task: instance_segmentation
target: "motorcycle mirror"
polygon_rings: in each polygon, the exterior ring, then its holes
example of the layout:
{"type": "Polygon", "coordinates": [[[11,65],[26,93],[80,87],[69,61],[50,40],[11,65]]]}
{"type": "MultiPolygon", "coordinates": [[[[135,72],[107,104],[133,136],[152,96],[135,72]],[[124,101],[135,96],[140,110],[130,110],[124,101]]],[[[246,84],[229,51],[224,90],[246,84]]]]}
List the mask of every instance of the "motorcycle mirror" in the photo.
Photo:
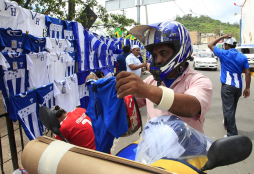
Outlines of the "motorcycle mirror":
{"type": "Polygon", "coordinates": [[[251,154],[252,150],[252,144],[251,140],[247,137],[240,135],[235,135],[237,136],[233,136],[225,138],[220,139],[214,142],[211,146],[208,152],[208,160],[204,167],[200,171],[210,170],[217,167],[222,166],[233,164],[241,161],[247,158],[251,154]]]}
{"type": "Polygon", "coordinates": [[[49,109],[48,107],[42,106],[41,108],[40,106],[39,113],[39,118],[43,125],[50,130],[55,134],[59,136],[65,141],[69,143],[63,136],[61,133],[59,129],[60,129],[60,123],[57,118],[54,112],[49,109]]]}

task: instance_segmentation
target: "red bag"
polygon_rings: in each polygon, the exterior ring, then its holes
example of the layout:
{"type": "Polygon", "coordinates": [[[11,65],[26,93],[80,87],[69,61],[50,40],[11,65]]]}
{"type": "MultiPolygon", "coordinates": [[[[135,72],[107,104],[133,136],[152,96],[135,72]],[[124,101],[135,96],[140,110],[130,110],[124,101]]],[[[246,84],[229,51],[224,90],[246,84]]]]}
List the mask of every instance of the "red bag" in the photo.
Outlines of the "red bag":
{"type": "Polygon", "coordinates": [[[141,127],[141,133],[142,131],[142,121],[141,116],[138,105],[134,96],[129,95],[125,97],[124,98],[124,99],[126,107],[127,117],[128,127],[129,127],[128,131],[121,136],[122,137],[124,137],[129,136],[133,134],[141,127]]]}

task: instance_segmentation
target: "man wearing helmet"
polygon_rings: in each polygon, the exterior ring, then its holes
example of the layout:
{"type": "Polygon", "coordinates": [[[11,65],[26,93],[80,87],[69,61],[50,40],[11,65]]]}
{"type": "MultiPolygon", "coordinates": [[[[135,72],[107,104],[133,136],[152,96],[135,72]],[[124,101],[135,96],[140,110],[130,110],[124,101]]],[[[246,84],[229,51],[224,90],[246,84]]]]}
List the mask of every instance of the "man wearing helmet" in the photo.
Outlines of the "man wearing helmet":
{"type": "Polygon", "coordinates": [[[155,117],[163,115],[175,115],[179,117],[184,121],[197,130],[203,133],[204,114],[210,109],[212,97],[212,85],[210,80],[205,76],[190,68],[189,64],[186,62],[192,54],[192,48],[190,36],[188,31],[181,23],[166,21],[168,22],[158,23],[150,25],[143,25],[137,26],[130,30],[130,33],[142,42],[147,50],[152,54],[153,58],[150,68],[152,75],[148,77],[143,81],[134,74],[133,73],[125,72],[119,73],[116,78],[116,88],[118,91],[118,97],[122,98],[127,95],[132,95],[138,98],[137,100],[139,107],[147,106],[147,112],[148,120],[155,117]]]}

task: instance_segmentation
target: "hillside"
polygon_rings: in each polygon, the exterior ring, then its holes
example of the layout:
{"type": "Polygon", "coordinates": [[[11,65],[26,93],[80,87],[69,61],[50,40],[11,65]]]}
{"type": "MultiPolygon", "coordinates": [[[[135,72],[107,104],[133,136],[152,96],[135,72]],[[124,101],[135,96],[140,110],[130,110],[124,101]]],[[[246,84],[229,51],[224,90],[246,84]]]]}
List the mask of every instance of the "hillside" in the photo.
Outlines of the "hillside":
{"type": "MultiPolygon", "coordinates": [[[[205,16],[201,15],[200,17],[184,16],[182,18],[178,16],[175,20],[181,23],[190,31],[198,31],[201,33],[214,33],[217,35],[219,35],[220,29],[220,22],[219,20],[215,20],[209,17],[210,16],[205,16]]],[[[239,41],[240,35],[240,27],[239,23],[229,24],[231,23],[221,23],[221,29],[222,29],[224,34],[231,33],[236,40],[239,41]]]]}

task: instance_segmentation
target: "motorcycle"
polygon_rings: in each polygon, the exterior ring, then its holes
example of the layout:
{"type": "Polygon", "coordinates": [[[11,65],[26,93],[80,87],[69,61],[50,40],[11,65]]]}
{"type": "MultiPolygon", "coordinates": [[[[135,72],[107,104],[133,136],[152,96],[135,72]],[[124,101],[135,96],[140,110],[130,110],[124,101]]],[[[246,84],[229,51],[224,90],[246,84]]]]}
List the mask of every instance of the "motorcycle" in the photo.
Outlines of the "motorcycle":
{"type": "MultiPolygon", "coordinates": [[[[240,135],[236,135],[238,136],[234,136],[220,139],[212,143],[207,153],[207,158],[208,160],[202,168],[198,169],[190,164],[186,164],[180,160],[173,160],[173,164],[172,162],[171,165],[167,165],[167,163],[161,165],[151,165],[151,166],[129,160],[111,155],[106,154],[79,147],[78,148],[84,151],[82,158],[88,158],[92,157],[98,159],[98,164],[102,164],[101,169],[106,164],[110,170],[113,170],[109,173],[143,173],[169,173],[173,171],[175,173],[193,173],[204,174],[205,171],[213,169],[217,167],[222,166],[233,164],[244,160],[249,157],[252,151],[252,144],[251,140],[247,137],[240,135]],[[180,168],[177,172],[168,166],[180,168]],[[113,166],[118,163],[121,166],[113,166]],[[103,161],[105,163],[100,163],[103,161]],[[129,167],[126,169],[125,167],[129,167]],[[128,172],[125,171],[128,170],[128,172]]],[[[44,106],[40,107],[39,115],[40,119],[43,125],[55,134],[60,136],[66,143],[69,143],[67,139],[62,135],[59,129],[60,128],[60,124],[57,118],[51,110],[44,106]]],[[[30,173],[29,169],[23,163],[23,158],[34,155],[28,151],[33,148],[30,147],[25,149],[22,156],[22,163],[28,172],[30,173]],[[25,153],[25,157],[23,157],[24,152],[25,153]]],[[[91,167],[82,173],[92,173],[98,170],[98,166],[87,165],[91,167]]],[[[73,174],[76,169],[74,165],[77,164],[73,163],[73,166],[67,166],[73,169],[73,174]]],[[[103,173],[108,173],[106,170],[102,170],[103,173]]],[[[121,152],[122,152],[126,149],[124,148],[121,152]]],[[[53,142],[52,138],[50,141],[53,142]]],[[[77,152],[77,150],[74,151],[77,152]]],[[[41,157],[40,160],[41,163],[41,157]]]]}

